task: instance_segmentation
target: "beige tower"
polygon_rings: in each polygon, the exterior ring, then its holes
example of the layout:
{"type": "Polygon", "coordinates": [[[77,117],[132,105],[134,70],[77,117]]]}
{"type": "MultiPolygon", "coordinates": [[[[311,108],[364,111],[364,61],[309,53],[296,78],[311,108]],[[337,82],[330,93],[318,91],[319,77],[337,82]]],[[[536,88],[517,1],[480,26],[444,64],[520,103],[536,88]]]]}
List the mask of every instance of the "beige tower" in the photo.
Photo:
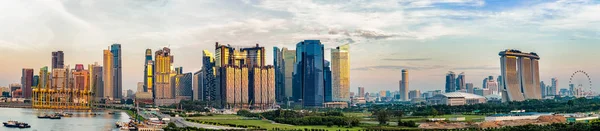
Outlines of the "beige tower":
{"type": "Polygon", "coordinates": [[[110,50],[104,50],[103,61],[103,67],[105,67],[104,71],[103,69],[103,73],[104,89],[104,97],[102,98],[109,99],[114,99],[113,92],[113,70],[110,69],[110,67],[113,67],[113,55],[110,50]]]}
{"type": "Polygon", "coordinates": [[[343,101],[347,102],[350,101],[350,97],[349,93],[350,87],[350,71],[349,48],[349,43],[344,45],[339,46],[335,49],[331,49],[332,71],[332,93],[333,101],[343,101]]]}

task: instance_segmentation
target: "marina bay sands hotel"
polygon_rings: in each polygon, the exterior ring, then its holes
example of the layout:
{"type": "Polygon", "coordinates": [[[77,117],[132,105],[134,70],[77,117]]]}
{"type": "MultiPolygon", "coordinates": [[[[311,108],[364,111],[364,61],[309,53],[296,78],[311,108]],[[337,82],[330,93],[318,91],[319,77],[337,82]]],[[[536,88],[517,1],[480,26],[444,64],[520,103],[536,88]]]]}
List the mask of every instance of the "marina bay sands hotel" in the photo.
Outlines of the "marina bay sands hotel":
{"type": "Polygon", "coordinates": [[[541,99],[540,79],[539,72],[539,62],[540,57],[535,53],[524,53],[518,50],[508,49],[499,53],[501,64],[502,86],[504,87],[500,87],[502,93],[502,98],[503,102],[512,101],[523,101],[527,99],[541,99]]]}

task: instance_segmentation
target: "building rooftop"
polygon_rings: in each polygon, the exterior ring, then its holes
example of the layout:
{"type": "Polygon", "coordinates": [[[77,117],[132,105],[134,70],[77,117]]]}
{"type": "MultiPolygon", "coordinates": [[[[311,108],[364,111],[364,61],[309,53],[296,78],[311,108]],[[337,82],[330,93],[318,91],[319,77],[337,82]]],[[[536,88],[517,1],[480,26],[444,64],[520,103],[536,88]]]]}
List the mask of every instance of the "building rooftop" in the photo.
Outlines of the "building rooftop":
{"type": "Polygon", "coordinates": [[[447,97],[464,97],[466,99],[476,99],[485,98],[485,97],[478,95],[469,93],[457,92],[452,92],[450,93],[441,94],[439,95],[443,95],[447,97]]]}

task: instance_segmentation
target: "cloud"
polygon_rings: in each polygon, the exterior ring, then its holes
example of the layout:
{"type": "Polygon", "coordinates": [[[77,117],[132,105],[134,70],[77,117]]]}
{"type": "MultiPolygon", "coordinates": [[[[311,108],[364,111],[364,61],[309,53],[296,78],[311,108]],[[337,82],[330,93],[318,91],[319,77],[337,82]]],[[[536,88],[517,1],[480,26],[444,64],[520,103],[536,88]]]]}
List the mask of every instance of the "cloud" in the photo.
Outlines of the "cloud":
{"type": "Polygon", "coordinates": [[[380,60],[391,61],[425,61],[432,60],[432,58],[384,58],[386,59],[382,59],[380,60]]]}
{"type": "Polygon", "coordinates": [[[472,66],[470,67],[457,67],[450,69],[453,70],[500,70],[500,67],[486,66],[472,66]]]}
{"type": "Polygon", "coordinates": [[[400,70],[404,69],[413,70],[422,70],[439,69],[444,67],[446,67],[441,65],[425,66],[405,66],[387,65],[380,65],[378,66],[368,66],[364,67],[354,68],[351,70],[359,70],[363,71],[378,70],[400,70]]]}

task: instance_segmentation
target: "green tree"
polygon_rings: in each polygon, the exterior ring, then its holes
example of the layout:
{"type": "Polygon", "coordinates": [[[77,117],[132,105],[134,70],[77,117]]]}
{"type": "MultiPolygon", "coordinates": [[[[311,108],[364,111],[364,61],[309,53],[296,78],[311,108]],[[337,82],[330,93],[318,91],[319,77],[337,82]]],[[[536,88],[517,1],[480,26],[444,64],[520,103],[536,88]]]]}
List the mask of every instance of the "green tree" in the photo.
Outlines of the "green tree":
{"type": "Polygon", "coordinates": [[[373,115],[375,115],[377,120],[378,121],[380,125],[387,125],[387,121],[389,120],[389,114],[387,110],[385,109],[380,109],[382,110],[375,111],[373,115]]]}
{"type": "Polygon", "coordinates": [[[438,110],[434,109],[436,108],[431,108],[430,113],[434,118],[438,116],[439,114],[438,110]]]}

